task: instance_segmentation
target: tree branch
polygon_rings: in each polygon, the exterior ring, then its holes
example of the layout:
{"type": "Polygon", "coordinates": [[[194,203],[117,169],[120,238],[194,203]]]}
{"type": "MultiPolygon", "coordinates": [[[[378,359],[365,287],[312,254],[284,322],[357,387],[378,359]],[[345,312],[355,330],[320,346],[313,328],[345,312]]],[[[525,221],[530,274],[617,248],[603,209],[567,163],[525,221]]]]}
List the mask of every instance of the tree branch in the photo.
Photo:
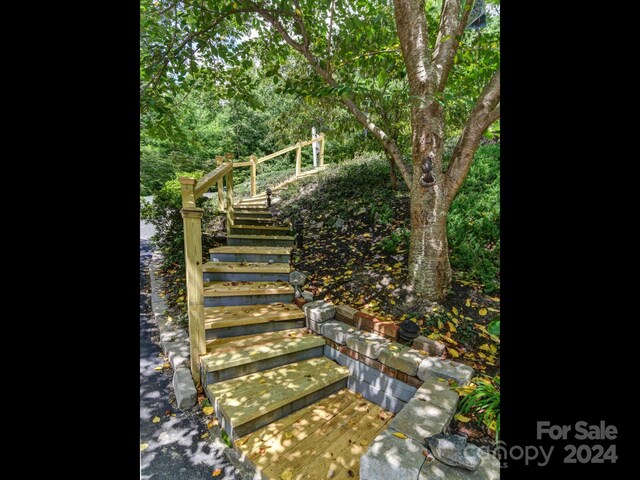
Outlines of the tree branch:
{"type": "Polygon", "coordinates": [[[500,70],[498,68],[482,92],[468,118],[458,142],[452,154],[450,165],[446,173],[446,186],[448,201],[452,201],[466,177],[473,159],[475,152],[483,134],[490,125],[500,117],[500,70]]]}
{"type": "Polygon", "coordinates": [[[411,95],[419,97],[424,97],[432,94],[437,81],[437,75],[432,63],[428,35],[428,28],[424,11],[425,0],[394,0],[395,18],[398,35],[407,72],[411,95]]]}
{"type": "Polygon", "coordinates": [[[434,49],[433,60],[437,73],[437,87],[438,91],[443,91],[446,84],[451,67],[470,14],[473,0],[464,0],[462,7],[462,15],[460,15],[460,0],[444,0],[443,4],[435,50],[434,49]]]}
{"type": "MultiPolygon", "coordinates": [[[[373,123],[368,121],[367,117],[350,97],[344,94],[339,97],[343,104],[354,116],[359,123],[368,128],[394,160],[405,182],[410,189],[411,186],[412,175],[409,170],[397,145],[386,133],[373,123]]],[[[286,30],[280,21],[268,12],[260,11],[259,13],[268,23],[272,25],[289,45],[305,57],[307,61],[321,78],[330,86],[336,88],[340,85],[327,70],[323,68],[319,60],[312,53],[308,47],[294,40],[286,30]]]]}

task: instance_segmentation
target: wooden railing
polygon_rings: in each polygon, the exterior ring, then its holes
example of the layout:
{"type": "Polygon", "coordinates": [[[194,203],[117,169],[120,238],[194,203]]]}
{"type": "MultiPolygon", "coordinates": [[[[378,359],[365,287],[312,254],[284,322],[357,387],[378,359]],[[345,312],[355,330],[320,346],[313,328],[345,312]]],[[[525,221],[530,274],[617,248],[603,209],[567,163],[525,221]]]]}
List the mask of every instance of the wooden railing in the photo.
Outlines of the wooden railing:
{"type": "Polygon", "coordinates": [[[233,222],[233,168],[251,166],[251,196],[256,196],[257,165],[296,149],[296,176],[301,174],[301,148],[320,141],[319,166],[324,165],[324,135],[320,134],[312,140],[301,142],[261,158],[251,156],[249,161],[233,163],[233,155],[217,156],[215,169],[199,179],[180,177],[179,181],[181,185],[182,203],[181,213],[183,218],[187,294],[191,365],[192,376],[196,385],[200,384],[199,356],[206,354],[204,311],[202,232],[201,222],[204,210],[196,206],[196,200],[209,190],[213,184],[217,184],[217,198],[219,211],[226,212],[227,233],[230,233],[233,222]],[[226,181],[226,195],[223,186],[226,181]]]}

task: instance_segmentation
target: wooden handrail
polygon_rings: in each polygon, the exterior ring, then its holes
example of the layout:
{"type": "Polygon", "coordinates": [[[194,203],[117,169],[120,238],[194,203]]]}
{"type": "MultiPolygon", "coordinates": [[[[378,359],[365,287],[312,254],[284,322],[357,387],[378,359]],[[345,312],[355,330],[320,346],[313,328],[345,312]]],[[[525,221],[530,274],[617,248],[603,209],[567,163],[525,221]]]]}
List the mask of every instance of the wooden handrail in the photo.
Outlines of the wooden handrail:
{"type": "Polygon", "coordinates": [[[209,189],[212,184],[225,175],[231,170],[233,169],[233,165],[230,161],[225,163],[201,178],[197,183],[195,187],[195,198],[197,199],[209,189]]]}
{"type": "Polygon", "coordinates": [[[318,141],[324,140],[324,134],[317,137],[308,141],[303,142],[299,142],[294,145],[273,153],[260,158],[256,162],[257,165],[263,162],[271,159],[298,148],[306,146],[318,141]]]}

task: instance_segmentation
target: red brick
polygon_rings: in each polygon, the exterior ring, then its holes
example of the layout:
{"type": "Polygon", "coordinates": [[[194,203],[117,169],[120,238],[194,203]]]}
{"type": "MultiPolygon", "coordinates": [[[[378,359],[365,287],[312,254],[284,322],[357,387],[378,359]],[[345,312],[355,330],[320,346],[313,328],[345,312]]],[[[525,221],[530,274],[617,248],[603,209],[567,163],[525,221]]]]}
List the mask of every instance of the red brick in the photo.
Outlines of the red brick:
{"type": "Polygon", "coordinates": [[[374,359],[368,357],[364,355],[359,355],[359,361],[370,367],[380,370],[382,364],[378,361],[374,359]]]}
{"type": "Polygon", "coordinates": [[[306,303],[306,300],[304,298],[300,297],[294,299],[294,303],[300,308],[306,303]]]}
{"type": "Polygon", "coordinates": [[[398,330],[399,330],[399,326],[392,322],[382,322],[378,321],[378,322],[374,324],[374,331],[383,335],[388,338],[395,340],[396,339],[398,330]]]}
{"type": "Polygon", "coordinates": [[[381,363],[380,362],[380,366],[379,370],[383,373],[393,378],[396,378],[396,375],[398,371],[385,365],[381,363]]]}
{"type": "Polygon", "coordinates": [[[341,321],[351,326],[357,327],[357,323],[355,319],[353,318],[343,316],[337,313],[336,314],[335,316],[336,320],[341,321]]]}
{"type": "Polygon", "coordinates": [[[355,325],[357,328],[372,332],[374,328],[374,323],[380,321],[376,317],[362,312],[357,312],[354,316],[355,325]]]}
{"type": "Polygon", "coordinates": [[[406,383],[416,388],[420,388],[424,382],[417,377],[411,376],[406,376],[408,377],[406,383]]]}
{"type": "Polygon", "coordinates": [[[408,383],[408,376],[406,373],[399,371],[397,371],[396,376],[397,379],[405,383],[408,383]]]}

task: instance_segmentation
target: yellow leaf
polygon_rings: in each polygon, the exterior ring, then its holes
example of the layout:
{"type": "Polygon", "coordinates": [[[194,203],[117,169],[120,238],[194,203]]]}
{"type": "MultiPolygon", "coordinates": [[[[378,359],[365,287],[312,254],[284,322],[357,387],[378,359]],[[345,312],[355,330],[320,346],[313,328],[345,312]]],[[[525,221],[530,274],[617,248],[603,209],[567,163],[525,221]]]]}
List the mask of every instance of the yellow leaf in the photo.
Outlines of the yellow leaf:
{"type": "Polygon", "coordinates": [[[454,414],[454,418],[459,421],[465,423],[470,421],[472,419],[461,414],[456,414],[455,416],[454,414]]]}
{"type": "Polygon", "coordinates": [[[402,439],[406,439],[408,438],[405,434],[398,432],[394,432],[393,435],[397,437],[402,439]]]}
{"type": "Polygon", "coordinates": [[[472,306],[471,305],[471,301],[470,298],[467,298],[465,302],[465,306],[468,307],[472,306]]]}
{"type": "Polygon", "coordinates": [[[484,344],[479,347],[482,350],[487,351],[491,351],[489,346],[488,344],[484,344]]]}
{"type": "Polygon", "coordinates": [[[265,379],[261,379],[259,383],[262,384],[266,383],[266,380],[265,379]]]}
{"type": "Polygon", "coordinates": [[[493,354],[496,354],[497,352],[497,348],[496,346],[492,344],[493,345],[489,345],[490,352],[493,354]]]}
{"type": "Polygon", "coordinates": [[[447,321],[449,328],[449,330],[452,332],[456,332],[457,330],[453,323],[450,320],[448,323],[447,321]]]}
{"type": "Polygon", "coordinates": [[[202,412],[207,415],[212,415],[214,412],[214,407],[212,406],[203,407],[202,412]]]}
{"type": "Polygon", "coordinates": [[[456,306],[452,307],[452,311],[455,315],[459,315],[457,314],[459,313],[457,308],[455,307],[456,306]]]}
{"type": "Polygon", "coordinates": [[[490,297],[488,298],[495,302],[499,302],[498,303],[500,302],[500,298],[498,297],[490,297]]]}
{"type": "Polygon", "coordinates": [[[392,305],[396,305],[396,301],[394,300],[390,300],[390,302],[392,305]]]}
{"type": "Polygon", "coordinates": [[[419,350],[419,353],[422,355],[428,355],[428,352],[424,350],[419,350]]]}
{"type": "Polygon", "coordinates": [[[486,308],[481,308],[478,312],[478,313],[480,316],[484,316],[488,314],[486,313],[488,312],[486,308]]]}
{"type": "Polygon", "coordinates": [[[290,439],[294,437],[294,434],[291,432],[289,431],[284,433],[284,438],[286,439],[290,439]]]}
{"type": "Polygon", "coordinates": [[[293,470],[290,468],[281,473],[280,476],[280,480],[291,480],[293,477],[293,470]]]}
{"type": "Polygon", "coordinates": [[[443,329],[444,327],[444,325],[442,321],[441,320],[437,320],[437,325],[439,330],[443,329]]]}
{"type": "Polygon", "coordinates": [[[205,439],[205,438],[209,437],[209,433],[207,432],[203,433],[200,437],[201,439],[205,439]]]}
{"type": "Polygon", "coordinates": [[[217,469],[216,469],[212,472],[212,476],[215,477],[219,476],[222,472],[223,471],[219,468],[217,469]]]}
{"type": "Polygon", "coordinates": [[[161,366],[157,366],[159,367],[155,367],[154,370],[157,371],[162,371],[163,369],[163,367],[161,366]]]}
{"type": "Polygon", "coordinates": [[[366,440],[362,440],[359,442],[362,447],[363,445],[363,447],[368,445],[368,442],[366,440]]]}
{"type": "Polygon", "coordinates": [[[459,324],[459,320],[457,318],[453,317],[451,320],[454,324],[454,325],[458,326],[459,324]]]}
{"type": "Polygon", "coordinates": [[[152,423],[159,423],[160,421],[160,417],[156,416],[152,419],[152,423]]]}
{"type": "Polygon", "coordinates": [[[165,369],[167,369],[171,367],[170,363],[165,363],[161,366],[165,369]]]}
{"type": "Polygon", "coordinates": [[[459,357],[460,356],[459,352],[455,349],[451,347],[447,347],[448,352],[455,358],[459,357]]]}
{"type": "Polygon", "coordinates": [[[146,450],[149,446],[147,443],[141,443],[140,446],[140,451],[142,451],[146,450]]]}

